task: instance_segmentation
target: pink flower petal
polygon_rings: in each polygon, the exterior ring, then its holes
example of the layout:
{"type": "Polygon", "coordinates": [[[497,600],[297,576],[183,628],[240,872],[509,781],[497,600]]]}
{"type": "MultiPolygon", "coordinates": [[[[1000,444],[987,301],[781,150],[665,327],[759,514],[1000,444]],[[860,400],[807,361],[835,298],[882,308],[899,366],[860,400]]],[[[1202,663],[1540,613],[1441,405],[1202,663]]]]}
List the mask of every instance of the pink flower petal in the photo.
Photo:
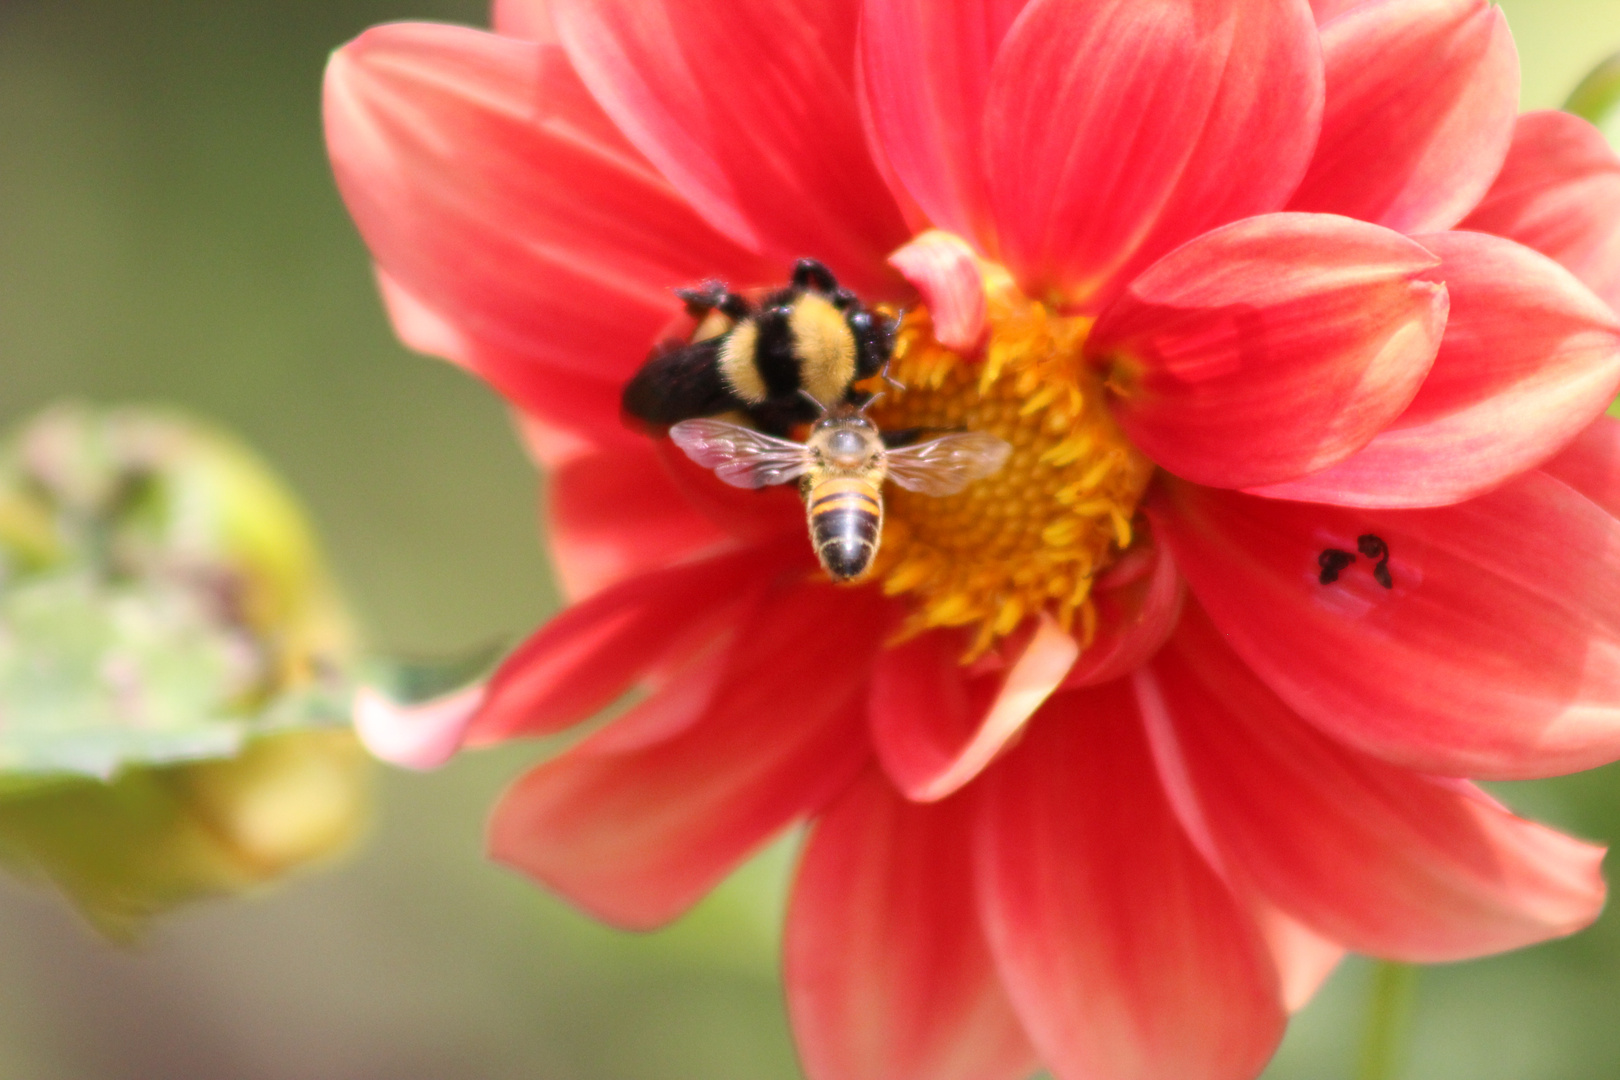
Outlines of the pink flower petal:
{"type": "Polygon", "coordinates": [[[1295,0],[1033,0],[1009,32],[992,69],[980,150],[989,185],[1002,257],[1026,291],[1039,296],[1058,290],[1074,304],[1096,310],[1110,293],[1168,250],[1218,225],[1281,208],[1303,175],[1316,137],[1322,99],[1321,57],[1310,12],[1295,0]]]}
{"type": "Polygon", "coordinates": [[[353,705],[353,722],[356,734],[369,753],[386,763],[417,770],[432,770],[445,764],[459,748],[468,724],[485,697],[485,687],[479,684],[430,701],[412,705],[398,704],[372,688],[363,686],[356,693],[353,705]]]}
{"type": "Polygon", "coordinates": [[[846,285],[862,292],[894,292],[894,283],[882,260],[907,234],[901,214],[867,153],[853,85],[857,0],[735,0],[721,5],[705,0],[552,0],[553,18],[580,77],[620,128],[707,220],[738,243],[785,267],[798,256],[812,255],[826,262],[846,285]]]}
{"type": "Polygon", "coordinates": [[[929,219],[946,231],[979,241],[981,250],[994,250],[988,192],[981,163],[979,137],[993,63],[1005,35],[1028,0],[969,0],[942,4],[931,0],[867,0],[862,9],[860,56],[864,99],[874,135],[892,172],[929,219]]]}
{"type": "Polygon", "coordinates": [[[549,0],[493,0],[491,24],[496,32],[502,35],[550,45],[558,44],[557,34],[551,17],[549,0]]]}
{"type": "Polygon", "coordinates": [[[1517,53],[1503,13],[1485,0],[1371,0],[1323,26],[1321,38],[1326,67],[1327,95],[1320,142],[1308,173],[1290,205],[1290,209],[1342,214],[1410,233],[1433,232],[1454,227],[1485,194],[1508,152],[1517,111],[1519,76],[1517,53]]]}
{"type": "Polygon", "coordinates": [[[378,288],[396,335],[406,347],[420,353],[445,359],[462,366],[467,365],[467,358],[475,347],[450,318],[435,310],[378,267],[375,271],[378,288]]]}
{"type": "Polygon", "coordinates": [[[781,485],[760,489],[740,489],[718,481],[711,470],[693,461],[667,438],[660,438],[652,444],[666,476],[692,508],[727,533],[741,542],[767,544],[790,537],[796,542],[791,549],[800,559],[807,573],[815,570],[816,563],[812,548],[805,539],[805,509],[794,485],[781,485]]]}
{"type": "Polygon", "coordinates": [[[1418,238],[1445,261],[1427,277],[1446,283],[1452,304],[1443,342],[1430,374],[1408,410],[1355,455],[1320,473],[1258,490],[1267,496],[1361,506],[1412,507],[1450,504],[1476,496],[1542,463],[1600,415],[1620,388],[1620,318],[1561,266],[1523,246],[1496,237],[1458,232],[1418,238]]]}
{"type": "Polygon", "coordinates": [[[1079,653],[1078,642],[1049,617],[1042,614],[1031,639],[1003,677],[970,678],[960,664],[961,642],[956,635],[940,632],[924,634],[881,655],[873,679],[869,707],[874,747],[887,773],[910,800],[929,802],[949,796],[977,776],[1019,731],[1044,701],[1060,686],[1079,653]]]}
{"type": "Polygon", "coordinates": [[[1135,676],[1143,714],[1179,752],[1226,870],[1320,933],[1359,952],[1414,962],[1441,962],[1485,955],[1572,933],[1594,921],[1603,906],[1604,889],[1599,869],[1603,851],[1517,817],[1441,783],[1342,746],[1299,719],[1228,649],[1203,612],[1193,609],[1166,650],[1135,676]]]}
{"type": "Polygon", "coordinates": [[[514,411],[513,420],[524,449],[533,463],[547,471],[558,470],[569,463],[595,454],[599,450],[595,441],[555,426],[520,409],[514,411]]]}
{"type": "Polygon", "coordinates": [[[1280,911],[1257,900],[1251,900],[1251,910],[1270,949],[1278,971],[1285,1009],[1294,1014],[1308,1004],[1345,955],[1344,947],[1323,937],[1280,911]]]}
{"type": "Polygon", "coordinates": [[[1614,552],[1620,549],[1620,523],[1570,488],[1544,474],[1534,473],[1468,503],[1428,510],[1373,511],[1271,500],[1179,484],[1166,485],[1166,499],[1147,508],[1157,532],[1169,545],[1193,592],[1232,647],[1287,704],[1331,736],[1398,764],[1436,774],[1508,779],[1551,775],[1591,767],[1620,757],[1620,579],[1614,572],[1614,552]],[[1320,582],[1319,555],[1329,547],[1355,554],[1360,537],[1371,535],[1388,545],[1388,588],[1375,579],[1376,559],[1362,554],[1329,584],[1320,582]]]}
{"type": "Polygon", "coordinates": [[[864,65],[860,55],[861,49],[857,43],[857,57],[855,73],[856,93],[866,145],[874,167],[882,178],[898,208],[908,234],[916,234],[929,230],[931,222],[907,191],[889,160],[877,133],[871,110],[870,96],[865,87],[864,65]]]}
{"type": "Polygon", "coordinates": [[[1606,416],[1601,417],[1578,436],[1561,454],[1544,465],[1543,471],[1574,488],[1613,516],[1620,517],[1620,422],[1606,416]]]}
{"type": "Polygon", "coordinates": [[[604,709],[657,666],[694,651],[732,622],[783,561],[780,551],[752,548],[689,564],[678,565],[632,578],[565,610],[511,654],[489,680],[488,695],[468,734],[474,745],[557,732],[604,709]]]}
{"type": "Polygon", "coordinates": [[[1258,1075],[1282,1035],[1284,1017],[1273,961],[1255,926],[1188,840],[1161,792],[1127,685],[1120,681],[1063,697],[1074,706],[1063,715],[1049,708],[1016,749],[985,778],[989,787],[979,840],[981,900],[990,943],[1011,999],[1042,1059],[1058,1076],[1115,1080],[1244,1080],[1258,1075]]]}
{"type": "Polygon", "coordinates": [[[986,302],[982,274],[975,253],[960,237],[936,230],[931,230],[920,235],[890,255],[889,261],[920,293],[927,307],[935,339],[948,348],[964,355],[973,355],[982,341],[986,327],[986,302]]]}
{"type": "Polygon", "coordinates": [[[676,726],[663,739],[619,739],[612,726],[526,775],[505,794],[490,825],[490,854],[560,892],[592,915],[625,928],[658,927],[683,912],[744,857],[794,820],[819,808],[852,780],[870,755],[858,693],[868,673],[851,659],[874,651],[884,626],[873,614],[870,596],[814,585],[781,596],[738,633],[724,690],[695,721],[676,726]],[[845,634],[825,634],[828,625],[848,628],[845,634]]]}
{"type": "Polygon", "coordinates": [[[721,549],[732,541],[731,535],[698,512],[662,466],[660,456],[649,442],[623,449],[593,454],[567,462],[548,477],[545,520],[548,527],[552,565],[566,598],[574,603],[628,578],[721,549]]]}
{"type": "Polygon", "coordinates": [[[1234,223],[1182,246],[1141,275],[1100,318],[1087,343],[1088,358],[1106,367],[1118,418],[1132,440],[1159,464],[1180,476],[1211,486],[1240,487],[1288,479],[1323,468],[1352,454],[1403,411],[1416,394],[1438,350],[1446,318],[1445,288],[1416,279],[1439,262],[1431,253],[1388,229],[1327,215],[1274,214],[1234,223]]]}
{"type": "Polygon", "coordinates": [[[1179,617],[1185,594],[1184,583],[1168,553],[1161,547],[1135,550],[1100,579],[1091,596],[1097,610],[1098,632],[1092,643],[1085,648],[1064,681],[1065,689],[1095,685],[1129,674],[1153,655],[1169,637],[1179,617]],[[1126,560],[1143,559],[1141,567],[1130,567],[1126,560]]]}
{"type": "Polygon", "coordinates": [[[335,53],[326,74],[326,137],[341,193],[382,271],[421,306],[470,340],[529,366],[559,368],[617,385],[641,363],[655,337],[680,308],[670,289],[714,276],[770,281],[778,272],[714,233],[622,137],[581,86],[559,50],[458,27],[396,23],[371,30],[335,53]]]}
{"type": "Polygon", "coordinates": [[[877,772],[870,771],[826,810],[811,833],[795,882],[784,947],[784,980],[805,1073],[813,1080],[1019,1080],[1036,1069],[1034,1054],[1011,1008],[989,955],[974,903],[969,804],[960,799],[922,808],[899,798],[877,772]]]}
{"type": "Polygon", "coordinates": [[[1370,0],[1310,0],[1313,12],[1319,25],[1323,24],[1370,0]]]}
{"type": "Polygon", "coordinates": [[[429,355],[441,357],[486,380],[521,411],[520,424],[530,424],[528,445],[546,467],[599,446],[624,445],[644,441],[626,430],[619,417],[620,383],[565,368],[533,362],[530,357],[493,348],[466,335],[449,317],[437,311],[379,268],[376,273],[380,293],[396,334],[407,347],[429,355]]]}
{"type": "Polygon", "coordinates": [[[1486,196],[1460,227],[1508,237],[1558,260],[1615,309],[1620,309],[1620,159],[1599,130],[1581,118],[1559,111],[1529,113],[1519,118],[1506,162],[1486,196]]]}

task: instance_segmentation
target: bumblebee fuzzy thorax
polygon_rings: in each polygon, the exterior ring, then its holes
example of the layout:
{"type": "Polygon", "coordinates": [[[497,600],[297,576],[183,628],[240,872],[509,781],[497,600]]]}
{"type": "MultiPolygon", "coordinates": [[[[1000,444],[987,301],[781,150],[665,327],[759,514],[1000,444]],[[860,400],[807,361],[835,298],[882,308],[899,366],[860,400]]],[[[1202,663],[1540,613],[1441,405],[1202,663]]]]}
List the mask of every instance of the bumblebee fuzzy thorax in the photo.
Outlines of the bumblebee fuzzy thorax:
{"type": "Polygon", "coordinates": [[[788,323],[793,342],[793,355],[802,389],[824,406],[831,407],[844,400],[852,382],[865,373],[859,371],[857,341],[844,312],[835,307],[827,298],[815,293],[805,293],[791,306],[788,323]]]}
{"type": "Polygon", "coordinates": [[[890,356],[895,320],[886,312],[868,309],[817,261],[803,258],[796,264],[789,285],[763,294],[735,292],[718,280],[676,291],[696,323],[689,339],[662,342],[626,386],[621,401],[626,416],[650,425],[671,425],[687,419],[741,413],[759,430],[782,436],[824,411],[865,400],[853,385],[878,373],[890,356]]]}

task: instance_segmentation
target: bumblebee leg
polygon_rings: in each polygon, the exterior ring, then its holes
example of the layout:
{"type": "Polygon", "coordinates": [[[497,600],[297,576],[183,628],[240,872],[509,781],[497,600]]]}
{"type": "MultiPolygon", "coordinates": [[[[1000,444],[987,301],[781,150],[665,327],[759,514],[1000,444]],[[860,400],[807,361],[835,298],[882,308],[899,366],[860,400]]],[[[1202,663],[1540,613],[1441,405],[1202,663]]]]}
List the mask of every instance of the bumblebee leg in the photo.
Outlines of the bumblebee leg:
{"type": "Polygon", "coordinates": [[[678,288],[674,290],[676,296],[682,300],[688,314],[699,321],[710,312],[717,309],[736,323],[752,314],[753,308],[746,298],[729,290],[723,282],[711,280],[696,288],[678,288]]]}
{"type": "Polygon", "coordinates": [[[747,408],[746,412],[756,430],[782,438],[793,438],[795,429],[802,425],[812,423],[821,415],[820,403],[813,403],[801,397],[796,397],[777,402],[769,402],[747,408]]]}
{"type": "Polygon", "coordinates": [[[728,292],[723,282],[710,280],[695,288],[675,288],[674,293],[683,303],[688,314],[695,319],[700,319],[710,311],[720,306],[728,292]]]}
{"type": "Polygon", "coordinates": [[[735,322],[740,322],[754,314],[755,309],[753,304],[746,298],[738,293],[727,291],[718,306],[719,310],[735,322]]]}
{"type": "Polygon", "coordinates": [[[839,292],[836,279],[827,267],[819,261],[811,258],[800,258],[795,264],[791,280],[793,287],[800,289],[810,289],[829,296],[839,292]]]}

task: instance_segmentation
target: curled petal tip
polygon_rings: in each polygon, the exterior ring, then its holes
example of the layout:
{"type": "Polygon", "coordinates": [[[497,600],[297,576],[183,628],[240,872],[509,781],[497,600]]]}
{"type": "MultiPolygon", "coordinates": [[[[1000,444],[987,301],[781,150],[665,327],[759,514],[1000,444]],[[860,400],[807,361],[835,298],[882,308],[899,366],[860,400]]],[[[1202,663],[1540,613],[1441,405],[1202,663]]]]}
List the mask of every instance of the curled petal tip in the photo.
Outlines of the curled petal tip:
{"type": "Polygon", "coordinates": [[[977,350],[985,335],[987,311],[983,278],[976,255],[967,242],[953,234],[938,230],[931,230],[918,236],[892,253],[888,260],[920,293],[929,311],[935,339],[947,348],[965,355],[977,350]]]}
{"type": "Polygon", "coordinates": [[[1016,738],[1036,711],[1061,685],[1080,654],[1079,642],[1044,613],[1023,651],[991,694],[979,694],[961,679],[954,638],[939,634],[903,647],[887,657],[873,687],[872,710],[873,735],[878,758],[898,788],[913,802],[934,802],[950,796],[972,781],[1016,738]]]}
{"type": "Polygon", "coordinates": [[[459,748],[469,722],[485,699],[485,686],[479,684],[433,700],[413,705],[402,705],[391,700],[373,688],[363,686],[356,693],[353,706],[353,721],[356,733],[367,750],[378,759],[397,766],[424,771],[438,768],[447,762],[459,748]]]}

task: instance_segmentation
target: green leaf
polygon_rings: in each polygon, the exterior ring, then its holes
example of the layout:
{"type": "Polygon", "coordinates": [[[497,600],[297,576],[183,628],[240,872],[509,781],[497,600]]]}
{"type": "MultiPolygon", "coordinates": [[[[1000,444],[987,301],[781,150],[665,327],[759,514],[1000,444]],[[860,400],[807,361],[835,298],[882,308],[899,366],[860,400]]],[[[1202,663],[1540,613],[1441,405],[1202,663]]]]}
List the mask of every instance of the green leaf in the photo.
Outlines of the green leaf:
{"type": "Polygon", "coordinates": [[[1573,91],[1564,106],[1564,110],[1585,118],[1604,130],[1612,143],[1620,143],[1620,53],[1616,53],[1596,66],[1573,91]]]}
{"type": "Polygon", "coordinates": [[[0,590],[0,772],[27,775],[74,774],[107,779],[129,764],[159,764],[235,755],[251,735],[303,726],[341,723],[346,715],[347,687],[335,676],[312,688],[279,695],[272,693],[275,675],[268,655],[253,636],[206,611],[206,595],[187,585],[157,580],[106,582],[83,570],[66,570],[23,580],[0,590]]]}
{"type": "Polygon", "coordinates": [[[362,680],[376,688],[396,703],[403,705],[415,704],[439,697],[472,684],[488,674],[505,652],[504,642],[491,642],[458,654],[432,657],[377,657],[366,660],[362,667],[362,680]]]}

